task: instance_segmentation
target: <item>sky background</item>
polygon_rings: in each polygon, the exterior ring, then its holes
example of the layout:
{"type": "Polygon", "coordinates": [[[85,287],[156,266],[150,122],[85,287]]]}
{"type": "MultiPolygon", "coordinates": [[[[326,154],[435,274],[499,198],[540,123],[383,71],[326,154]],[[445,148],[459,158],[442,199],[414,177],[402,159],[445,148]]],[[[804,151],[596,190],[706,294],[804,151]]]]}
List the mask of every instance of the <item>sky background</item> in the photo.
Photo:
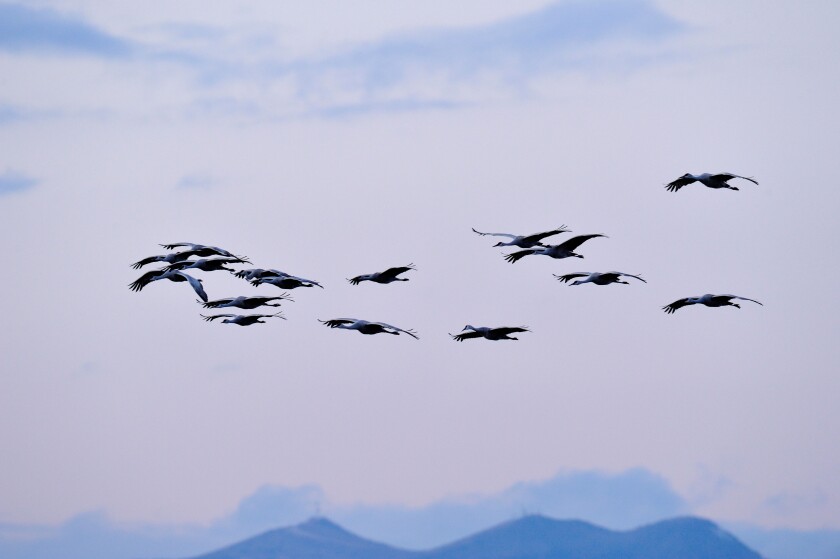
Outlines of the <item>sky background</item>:
{"type": "MultiPolygon", "coordinates": [[[[834,180],[840,77],[837,3],[693,2],[404,1],[199,3],[63,1],[0,2],[0,243],[5,314],[0,342],[0,526],[49,528],[94,511],[115,525],[213,526],[261,490],[317,491],[295,517],[384,506],[417,510],[453,499],[504,493],[511,486],[579,475],[611,479],[642,471],[674,498],[649,516],[617,518],[563,508],[557,513],[620,525],[663,515],[689,513],[763,529],[840,530],[840,425],[836,222],[840,199],[834,180]],[[321,281],[326,289],[297,289],[283,309],[288,320],[246,328],[202,322],[190,287],[166,282],[133,294],[131,263],[179,240],[216,245],[249,257],[254,264],[321,281]],[[481,230],[529,234],[564,224],[578,234],[603,233],[580,248],[584,260],[531,257],[510,266],[481,230]],[[734,193],[690,186],[671,194],[662,186],[684,173],[728,171],[757,178],[734,193]],[[418,331],[421,340],[329,330],[315,320],[343,316],[379,320],[418,331]],[[660,308],[678,298],[728,292],[764,302],[735,309],[686,308],[669,317],[660,308]],[[643,275],[648,284],[568,287],[551,274],[610,270],[643,275]],[[519,342],[452,341],[447,334],[467,325],[529,325],[519,342]],[[409,283],[350,286],[343,278],[410,263],[409,283]]],[[[211,298],[280,291],[250,286],[226,274],[197,272],[211,298]]]]}

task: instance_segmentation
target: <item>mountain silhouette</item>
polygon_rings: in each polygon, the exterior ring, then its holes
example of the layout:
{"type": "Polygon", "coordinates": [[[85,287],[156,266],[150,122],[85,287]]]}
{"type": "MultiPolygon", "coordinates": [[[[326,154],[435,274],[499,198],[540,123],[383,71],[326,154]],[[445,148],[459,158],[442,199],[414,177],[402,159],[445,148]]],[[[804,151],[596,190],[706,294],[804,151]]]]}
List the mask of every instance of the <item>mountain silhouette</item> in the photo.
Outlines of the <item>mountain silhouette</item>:
{"type": "Polygon", "coordinates": [[[415,556],[410,552],[401,550],[356,536],[323,517],[317,517],[295,526],[272,530],[216,551],[196,557],[196,559],[353,559],[357,558],[374,559],[404,559],[415,556]]]}
{"type": "Polygon", "coordinates": [[[613,531],[579,520],[556,520],[536,514],[507,522],[444,546],[425,551],[407,551],[365,539],[349,532],[325,518],[314,518],[300,525],[273,530],[193,559],[523,559],[761,559],[760,555],[710,521],[689,517],[667,520],[628,531],[613,531]]]}

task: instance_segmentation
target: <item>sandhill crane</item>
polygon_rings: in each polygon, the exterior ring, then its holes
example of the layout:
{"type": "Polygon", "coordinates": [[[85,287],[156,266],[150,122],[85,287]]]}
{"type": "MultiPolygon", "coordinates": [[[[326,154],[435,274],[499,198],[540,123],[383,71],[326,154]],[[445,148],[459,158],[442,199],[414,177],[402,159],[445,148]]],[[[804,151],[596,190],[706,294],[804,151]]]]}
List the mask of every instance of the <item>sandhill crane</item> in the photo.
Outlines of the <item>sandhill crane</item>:
{"type": "Polygon", "coordinates": [[[281,275],[283,276],[265,277],[254,279],[250,282],[253,286],[258,286],[264,283],[270,284],[278,287],[282,289],[286,289],[290,290],[300,287],[311,287],[316,286],[323,288],[321,284],[316,281],[289,275],[281,275]]]}
{"type": "Polygon", "coordinates": [[[494,245],[495,247],[506,246],[517,246],[524,249],[531,248],[537,246],[545,247],[546,245],[540,242],[544,238],[555,235],[560,233],[569,232],[564,224],[559,227],[549,231],[527,235],[519,235],[504,233],[487,233],[478,231],[472,227],[472,231],[483,236],[501,236],[510,238],[510,242],[499,242],[494,245]]]}
{"type": "Polygon", "coordinates": [[[689,297],[677,300],[670,304],[662,307],[666,313],[671,314],[680,308],[691,305],[700,304],[710,307],[717,307],[732,306],[740,309],[740,305],[731,301],[733,299],[745,300],[753,302],[763,306],[763,304],[755,300],[734,295],[721,295],[705,294],[699,297],[689,297]]]}
{"type": "Polygon", "coordinates": [[[370,335],[382,333],[397,335],[404,333],[416,339],[420,339],[413,330],[406,330],[381,322],[371,322],[364,320],[349,318],[339,318],[328,320],[318,320],[322,323],[331,328],[355,330],[363,334],[370,335]]]}
{"type": "Polygon", "coordinates": [[[758,185],[758,182],[752,178],[737,175],[729,173],[719,173],[715,174],[705,173],[698,175],[687,173],[666,185],[666,189],[672,192],[676,192],[682,187],[695,182],[699,182],[710,188],[717,189],[724,189],[739,190],[739,188],[729,185],[728,181],[734,178],[738,178],[746,180],[758,185]]]}
{"type": "Polygon", "coordinates": [[[271,301],[282,300],[294,301],[288,294],[283,294],[278,296],[241,296],[233,298],[226,298],[209,301],[203,303],[204,308],[216,308],[235,307],[250,310],[261,306],[276,307],[282,306],[280,303],[271,303],[271,301]]]}
{"type": "Polygon", "coordinates": [[[590,234],[573,237],[562,243],[557,245],[552,245],[540,248],[531,248],[505,255],[505,259],[510,263],[514,263],[526,256],[531,255],[545,255],[557,259],[572,257],[584,258],[573,251],[587,240],[598,237],[606,237],[605,235],[599,234],[590,234]]]}
{"type": "Polygon", "coordinates": [[[128,285],[132,291],[140,291],[147,285],[152,282],[165,279],[175,282],[188,282],[203,301],[207,302],[208,296],[204,290],[200,279],[197,279],[187,274],[177,270],[154,270],[145,274],[130,284],[128,285]]]}
{"type": "Polygon", "coordinates": [[[193,261],[188,260],[175,262],[169,265],[166,269],[173,270],[196,269],[209,272],[222,270],[235,272],[235,270],[224,265],[228,264],[249,263],[249,260],[236,257],[225,257],[221,258],[213,258],[207,259],[203,258],[193,261]]]}
{"type": "Polygon", "coordinates": [[[601,273],[593,272],[594,273],[585,272],[566,274],[564,275],[552,274],[561,282],[567,283],[576,278],[584,278],[573,282],[569,285],[578,285],[586,283],[593,283],[597,285],[607,285],[612,283],[629,284],[629,282],[621,281],[621,276],[631,277],[646,283],[644,279],[639,276],[625,273],[612,271],[612,272],[601,273]]]}
{"type": "Polygon", "coordinates": [[[284,316],[280,313],[267,315],[263,314],[243,315],[229,314],[205,315],[200,315],[208,322],[213,321],[219,318],[223,318],[222,323],[236,324],[240,326],[248,326],[254,324],[265,324],[266,322],[260,319],[274,317],[286,320],[284,316]]]}
{"type": "Polygon", "coordinates": [[[516,327],[476,327],[471,325],[467,325],[462,329],[466,331],[456,335],[449,334],[453,339],[460,342],[467,339],[484,337],[483,338],[494,341],[503,340],[519,340],[515,337],[509,335],[513,333],[524,332],[531,332],[526,326],[516,327]],[[472,330],[467,333],[466,330],[472,330]]]}
{"type": "Polygon", "coordinates": [[[381,272],[361,275],[348,279],[351,284],[356,285],[363,281],[370,281],[382,284],[388,284],[397,281],[409,281],[408,278],[398,278],[397,276],[402,273],[412,270],[416,270],[414,264],[410,264],[407,266],[397,267],[393,267],[381,272]]]}

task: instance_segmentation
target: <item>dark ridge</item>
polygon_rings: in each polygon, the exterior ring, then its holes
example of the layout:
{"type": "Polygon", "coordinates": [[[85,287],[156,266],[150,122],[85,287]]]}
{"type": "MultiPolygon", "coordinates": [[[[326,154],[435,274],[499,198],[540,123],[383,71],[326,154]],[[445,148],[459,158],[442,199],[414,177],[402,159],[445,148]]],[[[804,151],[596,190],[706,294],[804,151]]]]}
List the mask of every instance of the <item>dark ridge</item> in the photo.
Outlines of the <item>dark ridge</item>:
{"type": "Polygon", "coordinates": [[[399,549],[359,537],[325,518],[317,517],[295,526],[273,530],[195,559],[761,559],[760,555],[747,547],[730,534],[708,520],[690,517],[671,519],[623,532],[613,531],[579,520],[557,520],[538,515],[530,515],[498,525],[450,544],[426,551],[414,552],[399,549]]]}

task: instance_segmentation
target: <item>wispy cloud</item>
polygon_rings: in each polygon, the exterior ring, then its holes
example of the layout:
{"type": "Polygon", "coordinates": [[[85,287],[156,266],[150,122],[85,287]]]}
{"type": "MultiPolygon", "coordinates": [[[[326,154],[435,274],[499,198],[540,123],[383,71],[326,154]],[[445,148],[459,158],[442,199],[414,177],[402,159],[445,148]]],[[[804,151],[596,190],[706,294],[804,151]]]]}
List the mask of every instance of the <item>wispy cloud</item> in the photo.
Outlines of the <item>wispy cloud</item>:
{"type": "Polygon", "coordinates": [[[273,43],[251,35],[253,29],[207,27],[185,24],[164,23],[142,29],[145,40],[119,38],[82,20],[53,11],[33,9],[16,4],[0,4],[0,51],[94,55],[123,65],[129,53],[132,64],[122,70],[141,76],[144,68],[154,68],[155,81],[164,76],[190,90],[183,92],[185,118],[197,113],[242,119],[304,117],[342,118],[372,113],[448,109],[493,100],[516,100],[530,95],[533,84],[568,73],[637,68],[642,63],[659,60],[668,49],[665,40],[684,31],[686,26],[663,11],[652,0],[564,0],[538,10],[482,25],[426,28],[350,46],[332,52],[281,60],[273,43]]]}
{"type": "Polygon", "coordinates": [[[76,55],[81,54],[106,57],[119,57],[127,55],[132,51],[132,45],[127,41],[113,36],[81,20],[48,9],[35,9],[19,4],[1,3],[0,8],[0,50],[14,53],[31,52],[44,52],[76,55]]]}
{"type": "Polygon", "coordinates": [[[14,171],[8,170],[0,175],[0,196],[8,195],[25,191],[33,188],[38,184],[38,180],[14,171]]]}
{"type": "Polygon", "coordinates": [[[342,104],[379,103],[407,98],[453,102],[459,93],[479,86],[519,90],[533,78],[601,64],[606,59],[614,65],[618,56],[634,62],[632,49],[622,54],[598,52],[597,47],[626,42],[651,44],[681,32],[685,27],[647,0],[560,1],[541,10],[485,25],[459,28],[433,28],[377,41],[328,56],[275,67],[277,74],[293,77],[301,96],[313,101],[355,96],[356,100],[342,104]]]}
{"type": "Polygon", "coordinates": [[[430,29],[372,43],[313,64],[314,68],[344,67],[356,70],[367,83],[373,86],[387,86],[404,78],[406,73],[413,70],[445,71],[452,77],[468,78],[484,70],[502,70],[518,75],[560,68],[584,47],[610,40],[628,39],[649,41],[662,39],[680,30],[682,26],[647,0],[604,0],[595,2],[579,1],[554,3],[541,10],[487,25],[461,28],[430,29]]]}

